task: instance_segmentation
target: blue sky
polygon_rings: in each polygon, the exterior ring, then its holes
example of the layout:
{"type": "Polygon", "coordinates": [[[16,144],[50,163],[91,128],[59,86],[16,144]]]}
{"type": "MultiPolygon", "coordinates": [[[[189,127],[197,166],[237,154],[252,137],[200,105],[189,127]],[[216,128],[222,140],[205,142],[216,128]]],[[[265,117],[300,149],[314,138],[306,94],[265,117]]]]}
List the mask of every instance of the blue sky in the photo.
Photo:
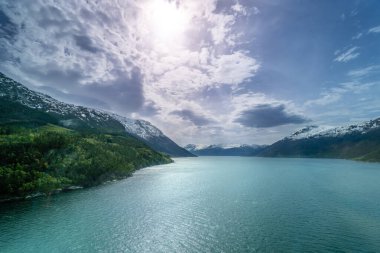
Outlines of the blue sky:
{"type": "Polygon", "coordinates": [[[380,117],[380,2],[375,0],[336,1],[322,0],[318,1],[294,0],[218,1],[214,0],[174,1],[159,0],[123,1],[46,1],[6,0],[0,2],[0,71],[36,90],[49,94],[63,101],[108,110],[130,117],[149,120],[180,144],[244,143],[269,144],[306,125],[326,125],[331,126],[353,123],[380,117]]]}

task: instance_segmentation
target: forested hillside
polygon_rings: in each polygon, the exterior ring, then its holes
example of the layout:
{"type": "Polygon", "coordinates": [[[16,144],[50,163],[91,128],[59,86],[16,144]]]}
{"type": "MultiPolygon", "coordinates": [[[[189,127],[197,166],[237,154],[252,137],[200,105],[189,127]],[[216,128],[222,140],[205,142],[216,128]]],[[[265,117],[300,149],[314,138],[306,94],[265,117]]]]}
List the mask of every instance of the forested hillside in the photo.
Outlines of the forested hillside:
{"type": "Polygon", "coordinates": [[[39,122],[30,122],[26,123],[17,123],[1,124],[0,129],[0,194],[3,198],[13,196],[24,196],[28,194],[38,192],[49,193],[54,190],[72,185],[77,185],[86,187],[96,185],[108,180],[124,178],[137,169],[148,166],[172,162],[169,157],[151,149],[140,141],[126,136],[96,133],[83,133],[50,124],[37,126],[39,122]]]}

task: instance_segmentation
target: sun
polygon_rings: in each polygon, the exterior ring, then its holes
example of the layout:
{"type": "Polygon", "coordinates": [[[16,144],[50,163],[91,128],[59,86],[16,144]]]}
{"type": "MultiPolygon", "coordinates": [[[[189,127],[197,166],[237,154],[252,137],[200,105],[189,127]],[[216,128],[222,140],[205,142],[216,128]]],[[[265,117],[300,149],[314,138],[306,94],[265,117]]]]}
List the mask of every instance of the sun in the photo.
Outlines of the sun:
{"type": "Polygon", "coordinates": [[[156,43],[164,43],[169,45],[174,44],[180,45],[184,39],[186,30],[188,28],[190,19],[187,11],[182,7],[178,5],[175,1],[159,0],[154,0],[147,3],[145,14],[145,18],[150,34],[156,43]]]}

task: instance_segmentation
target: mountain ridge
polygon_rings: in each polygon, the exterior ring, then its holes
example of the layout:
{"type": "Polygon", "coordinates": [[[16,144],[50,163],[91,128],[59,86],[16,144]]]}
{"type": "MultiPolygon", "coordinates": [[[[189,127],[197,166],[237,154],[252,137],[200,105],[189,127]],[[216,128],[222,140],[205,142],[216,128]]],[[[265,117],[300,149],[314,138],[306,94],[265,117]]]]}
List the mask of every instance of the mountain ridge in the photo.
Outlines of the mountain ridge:
{"type": "Polygon", "coordinates": [[[352,124],[344,126],[334,127],[325,127],[309,126],[299,130],[289,136],[282,139],[263,149],[257,156],[272,157],[294,157],[317,158],[330,158],[349,159],[374,162],[380,162],[380,118],[375,119],[356,124],[352,124]]]}
{"type": "Polygon", "coordinates": [[[20,103],[31,108],[48,113],[53,117],[57,118],[57,124],[61,126],[78,130],[95,131],[99,131],[107,133],[122,133],[124,132],[141,140],[157,151],[165,153],[175,157],[180,156],[194,156],[179,146],[148,121],[132,119],[112,113],[101,110],[65,103],[39,92],[31,90],[25,86],[9,78],[0,72],[0,97],[7,100],[20,103]]]}
{"type": "Polygon", "coordinates": [[[254,144],[250,145],[246,144],[221,144],[201,145],[189,144],[183,147],[193,154],[200,156],[250,156],[254,155],[262,150],[266,145],[258,145],[254,144]]]}
{"type": "Polygon", "coordinates": [[[309,138],[330,137],[336,137],[355,132],[360,133],[366,133],[372,129],[379,128],[380,126],[380,118],[377,119],[366,121],[356,124],[352,124],[335,127],[311,125],[296,131],[296,132],[289,136],[284,139],[294,139],[292,140],[299,139],[309,138]]]}

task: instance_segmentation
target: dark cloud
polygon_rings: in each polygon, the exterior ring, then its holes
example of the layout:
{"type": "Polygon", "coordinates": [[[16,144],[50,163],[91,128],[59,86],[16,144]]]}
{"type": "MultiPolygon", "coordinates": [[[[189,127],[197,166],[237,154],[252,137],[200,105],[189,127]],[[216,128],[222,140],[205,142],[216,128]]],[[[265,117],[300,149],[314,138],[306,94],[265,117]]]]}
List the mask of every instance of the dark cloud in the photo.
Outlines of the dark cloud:
{"type": "MultiPolygon", "coordinates": [[[[84,23],[77,19],[68,19],[67,15],[64,15],[64,10],[53,6],[42,6],[37,13],[34,14],[35,18],[37,22],[38,26],[46,30],[46,32],[50,34],[51,38],[55,38],[55,39],[60,41],[71,40],[74,34],[86,34],[86,27],[84,23]]],[[[74,37],[75,44],[80,48],[77,44],[77,42],[74,37]]],[[[58,46],[60,44],[57,40],[58,46]]]]}
{"type": "MultiPolygon", "coordinates": [[[[51,89],[43,88],[52,96],[65,102],[77,104],[104,109],[111,109],[123,114],[125,113],[136,112],[143,108],[145,99],[143,94],[142,79],[143,78],[139,69],[135,67],[130,73],[120,70],[115,70],[109,71],[113,79],[84,84],[80,84],[86,79],[86,73],[89,71],[79,66],[75,69],[62,69],[58,66],[52,64],[43,69],[32,67],[26,68],[22,68],[22,71],[35,80],[37,84],[51,87],[51,89]],[[63,90],[67,91],[67,94],[60,92],[63,90]]],[[[148,110],[153,108],[145,108],[148,110]]]]}
{"type": "Polygon", "coordinates": [[[92,41],[88,36],[84,35],[73,35],[74,39],[77,46],[83,50],[93,53],[96,53],[101,50],[100,49],[94,46],[92,41]]]}
{"type": "Polygon", "coordinates": [[[285,105],[280,105],[262,104],[250,109],[241,112],[239,116],[235,121],[246,127],[265,128],[273,127],[282,125],[291,124],[299,124],[304,123],[309,121],[301,115],[291,114],[285,111],[285,105]]]}
{"type": "Polygon", "coordinates": [[[70,89],[75,87],[79,82],[85,78],[83,69],[79,68],[79,65],[77,69],[65,69],[54,63],[51,63],[49,66],[47,65],[42,68],[31,66],[25,66],[25,65],[21,67],[21,71],[30,76],[35,80],[41,85],[52,86],[52,87],[70,89]]]}
{"type": "Polygon", "coordinates": [[[98,99],[86,96],[69,93],[63,92],[53,87],[49,86],[39,86],[38,90],[55,98],[61,101],[64,101],[68,103],[74,104],[91,107],[105,109],[107,110],[111,108],[110,107],[107,103],[98,99]]]}
{"type": "Polygon", "coordinates": [[[65,18],[61,11],[57,8],[53,6],[45,6],[41,8],[40,9],[38,15],[38,19],[37,21],[39,26],[43,28],[55,27],[60,28],[60,30],[70,25],[70,22],[67,20],[65,18]]]}
{"type": "Polygon", "coordinates": [[[91,21],[95,21],[99,24],[101,25],[108,24],[108,25],[112,23],[112,19],[109,18],[104,12],[100,11],[93,12],[85,8],[82,8],[80,12],[80,15],[85,19],[91,21]]]}
{"type": "Polygon", "coordinates": [[[153,101],[145,101],[144,105],[143,106],[139,111],[139,114],[145,116],[149,117],[152,116],[157,115],[161,109],[160,107],[156,105],[153,101]]]}
{"type": "Polygon", "coordinates": [[[176,115],[180,117],[185,120],[191,121],[194,125],[201,126],[207,125],[213,122],[210,120],[203,116],[195,114],[193,111],[186,109],[183,110],[176,110],[171,112],[171,114],[176,115]]]}
{"type": "Polygon", "coordinates": [[[124,72],[119,70],[111,71],[112,76],[116,78],[105,82],[99,82],[87,85],[83,89],[86,93],[104,101],[111,105],[113,109],[122,112],[134,112],[138,111],[142,107],[144,103],[143,86],[143,77],[140,70],[136,66],[131,73],[124,72]]]}
{"type": "Polygon", "coordinates": [[[12,22],[8,16],[2,11],[0,9],[0,39],[3,38],[5,38],[9,40],[13,38],[17,35],[18,31],[18,26],[12,22]]]}

